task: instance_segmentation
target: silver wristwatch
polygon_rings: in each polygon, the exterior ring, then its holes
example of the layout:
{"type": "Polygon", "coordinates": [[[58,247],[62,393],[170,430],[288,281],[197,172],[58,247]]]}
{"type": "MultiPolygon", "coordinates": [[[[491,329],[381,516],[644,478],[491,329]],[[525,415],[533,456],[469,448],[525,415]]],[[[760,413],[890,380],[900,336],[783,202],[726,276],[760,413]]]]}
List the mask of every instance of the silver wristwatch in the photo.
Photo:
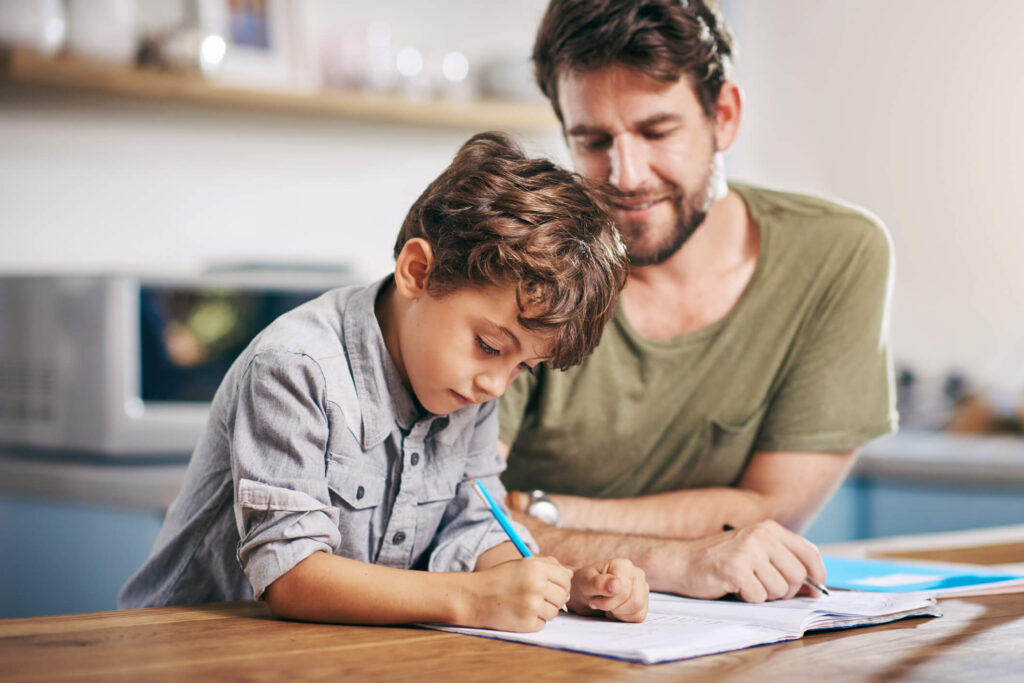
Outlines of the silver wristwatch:
{"type": "Polygon", "coordinates": [[[527,514],[541,521],[556,527],[561,527],[562,522],[560,513],[556,505],[543,490],[536,489],[529,492],[529,502],[526,508],[527,514]]]}

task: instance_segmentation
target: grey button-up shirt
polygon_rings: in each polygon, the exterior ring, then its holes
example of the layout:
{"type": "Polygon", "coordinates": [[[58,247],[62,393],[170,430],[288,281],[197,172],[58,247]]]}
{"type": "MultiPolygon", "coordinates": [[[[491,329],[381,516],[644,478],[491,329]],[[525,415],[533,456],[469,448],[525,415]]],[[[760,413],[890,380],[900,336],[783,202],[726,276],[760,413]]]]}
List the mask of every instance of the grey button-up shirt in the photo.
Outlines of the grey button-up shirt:
{"type": "MultiPolygon", "coordinates": [[[[206,430],[191,459],[181,493],[172,504],[151,556],[122,589],[118,603],[121,608],[259,598],[270,584],[312,553],[322,551],[390,567],[453,571],[472,571],[481,552],[508,540],[469,483],[479,478],[498,501],[505,495],[498,477],[505,463],[495,450],[498,430],[496,402],[470,406],[443,417],[420,410],[404,384],[385,345],[374,311],[375,297],[390,277],[369,286],[336,289],[280,317],[257,336],[231,367],[214,398],[206,430]]],[[[519,533],[536,549],[526,529],[518,527],[519,533]]]]}

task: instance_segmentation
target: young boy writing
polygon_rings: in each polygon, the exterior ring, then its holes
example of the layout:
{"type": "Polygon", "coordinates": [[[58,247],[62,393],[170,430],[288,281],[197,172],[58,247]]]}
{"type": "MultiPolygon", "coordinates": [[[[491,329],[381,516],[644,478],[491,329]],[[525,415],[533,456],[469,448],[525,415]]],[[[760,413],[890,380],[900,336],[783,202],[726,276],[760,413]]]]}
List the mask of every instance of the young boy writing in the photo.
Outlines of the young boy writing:
{"type": "Polygon", "coordinates": [[[278,617],[362,624],[436,622],[519,631],[537,631],[565,604],[578,613],[638,622],[646,616],[648,588],[643,572],[622,558],[572,570],[547,557],[522,558],[470,485],[477,478],[500,501],[505,494],[498,477],[505,464],[498,454],[496,400],[518,374],[544,361],[560,369],[578,364],[597,344],[625,278],[625,251],[599,197],[579,178],[545,160],[528,159],[502,135],[490,133],[473,137],[410,209],[396,243],[395,273],[370,286],[336,289],[282,316],[257,336],[231,367],[215,396],[206,430],[191,460],[181,494],[172,505],[151,557],[121,590],[121,608],[263,597],[278,617]]]}

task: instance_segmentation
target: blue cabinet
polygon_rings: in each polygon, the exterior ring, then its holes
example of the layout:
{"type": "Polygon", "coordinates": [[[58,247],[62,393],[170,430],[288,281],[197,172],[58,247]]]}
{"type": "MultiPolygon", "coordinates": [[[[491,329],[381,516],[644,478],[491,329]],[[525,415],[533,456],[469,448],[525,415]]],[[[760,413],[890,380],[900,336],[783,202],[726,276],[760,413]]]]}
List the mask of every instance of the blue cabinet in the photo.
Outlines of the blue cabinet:
{"type": "Polygon", "coordinates": [[[147,558],[162,524],[160,513],[10,496],[0,496],[0,617],[5,618],[108,610],[115,609],[117,594],[122,584],[147,558]]]}

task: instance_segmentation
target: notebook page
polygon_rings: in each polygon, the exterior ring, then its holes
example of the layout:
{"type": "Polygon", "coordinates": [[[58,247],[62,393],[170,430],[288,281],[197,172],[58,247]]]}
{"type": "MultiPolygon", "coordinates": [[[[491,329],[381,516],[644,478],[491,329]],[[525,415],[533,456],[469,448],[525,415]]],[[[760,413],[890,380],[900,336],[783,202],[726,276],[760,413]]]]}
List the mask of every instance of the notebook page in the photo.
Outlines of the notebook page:
{"type": "Polygon", "coordinates": [[[723,600],[706,601],[656,593],[651,594],[650,610],[662,613],[679,613],[719,620],[732,620],[755,624],[800,634],[811,629],[847,627],[856,625],[879,623],[915,614],[939,615],[934,599],[924,594],[886,594],[840,591],[836,591],[827,596],[794,598],[757,604],[723,600]]]}
{"type": "Polygon", "coordinates": [[[728,600],[707,600],[693,599],[660,593],[650,593],[649,613],[678,614],[711,619],[748,623],[785,632],[799,637],[806,629],[805,623],[811,616],[815,609],[812,604],[795,603],[791,601],[776,601],[768,603],[754,604],[728,600]]]}
{"type": "Polygon", "coordinates": [[[639,624],[625,623],[597,618],[586,618],[571,614],[560,614],[537,633],[519,633],[434,625],[427,625],[440,630],[501,639],[648,663],[682,659],[792,639],[800,635],[761,626],[675,614],[649,613],[647,619],[639,624]]]}

